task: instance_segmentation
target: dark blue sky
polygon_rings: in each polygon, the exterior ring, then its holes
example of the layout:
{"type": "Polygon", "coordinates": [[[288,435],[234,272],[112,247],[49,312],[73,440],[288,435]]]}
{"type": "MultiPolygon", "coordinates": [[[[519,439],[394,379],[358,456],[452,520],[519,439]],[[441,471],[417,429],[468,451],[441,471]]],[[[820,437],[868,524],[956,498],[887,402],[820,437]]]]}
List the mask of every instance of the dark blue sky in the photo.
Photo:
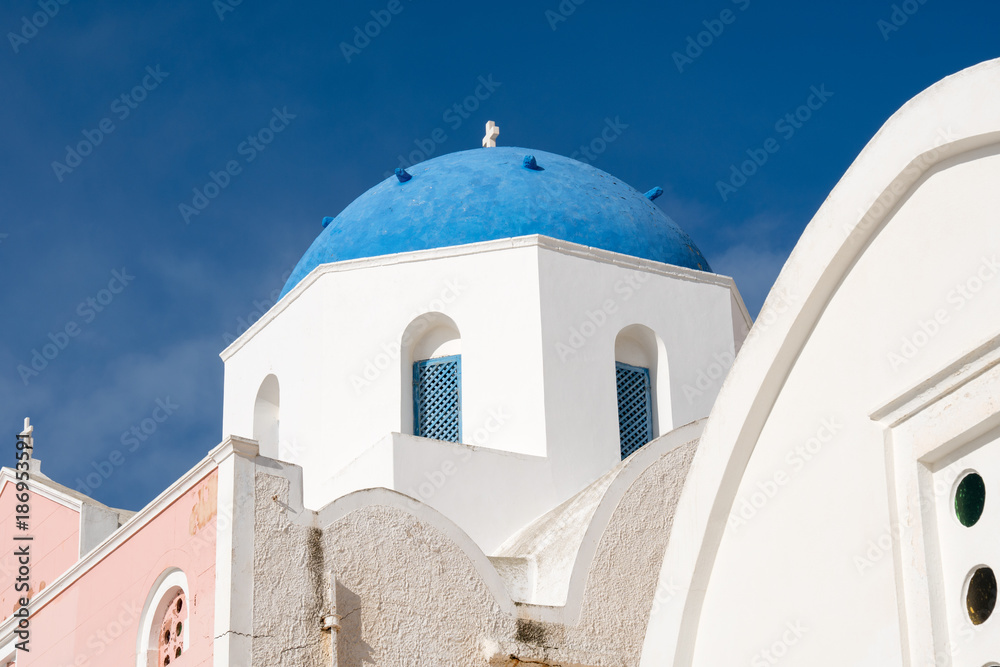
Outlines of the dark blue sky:
{"type": "Polygon", "coordinates": [[[38,454],[48,475],[75,488],[90,475],[90,494],[109,504],[137,510],[221,441],[222,364],[218,354],[245,320],[271,303],[285,276],[321,229],[321,217],[335,214],[415,151],[437,154],[478,147],[488,119],[502,126],[499,142],[571,155],[600,137],[609,120],[621,129],[591,162],[644,192],[659,184],[667,193],[656,202],[692,236],[717,272],[733,275],[754,315],[802,230],[854,158],[889,116],[918,92],[951,73],[999,55],[1000,4],[987,2],[845,0],[822,3],[750,0],[679,2],[541,1],[492,3],[434,3],[417,0],[272,3],[250,0],[120,3],[89,0],[11,0],[0,10],[2,98],[0,102],[0,278],[4,331],[0,353],[0,424],[13,437],[28,414],[36,425],[38,454]],[[719,191],[749,152],[768,160],[735,191],[719,191]],[[194,200],[212,171],[224,185],[210,201],[194,200]],[[810,100],[815,108],[806,122],[778,122],[810,100]],[[29,375],[33,354],[51,343],[46,368],[29,375]],[[387,25],[368,27],[378,36],[343,49],[375,17],[387,25]],[[243,143],[269,125],[277,112],[271,143],[243,143]],[[179,207],[206,204],[186,221],[179,207]],[[233,176],[217,176],[232,161],[233,176]]]}

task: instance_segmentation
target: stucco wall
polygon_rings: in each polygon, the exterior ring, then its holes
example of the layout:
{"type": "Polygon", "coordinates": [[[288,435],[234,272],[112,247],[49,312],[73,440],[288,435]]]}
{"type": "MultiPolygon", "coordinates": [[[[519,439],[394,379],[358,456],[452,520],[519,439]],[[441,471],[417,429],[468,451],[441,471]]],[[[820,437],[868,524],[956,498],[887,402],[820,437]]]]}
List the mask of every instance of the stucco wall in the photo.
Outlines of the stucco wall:
{"type": "MultiPolygon", "coordinates": [[[[416,516],[430,508],[410,512],[408,498],[384,491],[383,502],[358,507],[322,528],[288,518],[288,495],[297,491],[270,467],[257,466],[253,665],[293,664],[309,667],[329,664],[330,635],[320,629],[320,618],[330,610],[330,574],[337,574],[337,611],[342,617],[339,656],[341,667],[422,665],[507,666],[521,659],[549,665],[636,665],[676,501],[696,445],[693,441],[656,459],[628,487],[617,504],[594,552],[592,569],[580,582],[585,588],[582,605],[563,611],[574,620],[567,624],[551,619],[548,609],[510,603],[487,559],[464,550],[447,532],[459,530],[442,518],[437,526],[416,516]]],[[[464,537],[467,549],[475,546],[464,537]]]]}

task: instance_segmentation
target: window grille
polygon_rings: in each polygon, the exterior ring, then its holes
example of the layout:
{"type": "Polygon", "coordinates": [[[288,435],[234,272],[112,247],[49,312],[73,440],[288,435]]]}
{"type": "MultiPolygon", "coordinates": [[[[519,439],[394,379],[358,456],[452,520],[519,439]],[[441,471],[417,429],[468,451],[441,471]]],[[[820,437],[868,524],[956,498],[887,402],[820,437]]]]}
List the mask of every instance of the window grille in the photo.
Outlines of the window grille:
{"type": "Polygon", "coordinates": [[[415,362],[413,366],[414,429],[415,435],[444,441],[461,442],[461,355],[444,357],[415,362]]]}
{"type": "Polygon", "coordinates": [[[639,448],[651,441],[653,436],[652,397],[649,369],[616,362],[616,372],[621,458],[624,459],[639,448]]]}
{"type": "Polygon", "coordinates": [[[161,625],[158,644],[158,667],[168,667],[172,661],[181,657],[183,649],[183,626],[187,619],[186,599],[183,591],[178,591],[171,599],[164,612],[164,616],[161,625]]]}

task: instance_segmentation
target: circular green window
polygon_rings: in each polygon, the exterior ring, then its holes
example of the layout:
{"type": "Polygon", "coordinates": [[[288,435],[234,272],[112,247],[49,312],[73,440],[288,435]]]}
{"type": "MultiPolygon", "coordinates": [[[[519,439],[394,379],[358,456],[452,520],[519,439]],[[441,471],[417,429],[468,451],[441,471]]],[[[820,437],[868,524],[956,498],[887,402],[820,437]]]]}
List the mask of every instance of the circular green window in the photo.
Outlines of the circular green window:
{"type": "Polygon", "coordinates": [[[972,472],[961,479],[955,494],[955,510],[958,520],[966,527],[973,526],[980,518],[984,509],[986,492],[984,480],[979,474],[972,472]]]}
{"type": "Polygon", "coordinates": [[[995,606],[997,598],[997,582],[991,567],[979,567],[973,574],[969,582],[966,598],[966,603],[969,616],[974,625],[979,625],[985,622],[990,616],[995,606]]]}

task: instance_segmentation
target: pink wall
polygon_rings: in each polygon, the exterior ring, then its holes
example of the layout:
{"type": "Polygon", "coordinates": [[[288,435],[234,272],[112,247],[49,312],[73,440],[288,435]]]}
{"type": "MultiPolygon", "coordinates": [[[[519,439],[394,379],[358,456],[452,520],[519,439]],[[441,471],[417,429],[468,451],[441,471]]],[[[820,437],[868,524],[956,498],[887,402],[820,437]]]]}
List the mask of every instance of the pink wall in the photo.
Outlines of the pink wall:
{"type": "Polygon", "coordinates": [[[79,553],[79,515],[77,511],[35,493],[31,493],[29,531],[25,533],[15,528],[16,490],[15,485],[9,481],[4,483],[0,495],[0,555],[0,621],[9,618],[18,606],[18,600],[23,594],[14,590],[18,567],[14,553],[16,547],[13,536],[34,535],[31,545],[31,577],[29,598],[53,581],[77,561],[79,553]]]}
{"type": "Polygon", "coordinates": [[[186,574],[189,586],[188,609],[189,644],[186,653],[170,664],[177,667],[211,666],[212,662],[212,639],[214,616],[216,521],[218,472],[214,470],[189,491],[151,520],[139,531],[50,602],[33,611],[31,626],[31,652],[18,654],[17,667],[127,667],[135,664],[136,643],[143,606],[159,575],[168,568],[179,568],[186,574]]]}

